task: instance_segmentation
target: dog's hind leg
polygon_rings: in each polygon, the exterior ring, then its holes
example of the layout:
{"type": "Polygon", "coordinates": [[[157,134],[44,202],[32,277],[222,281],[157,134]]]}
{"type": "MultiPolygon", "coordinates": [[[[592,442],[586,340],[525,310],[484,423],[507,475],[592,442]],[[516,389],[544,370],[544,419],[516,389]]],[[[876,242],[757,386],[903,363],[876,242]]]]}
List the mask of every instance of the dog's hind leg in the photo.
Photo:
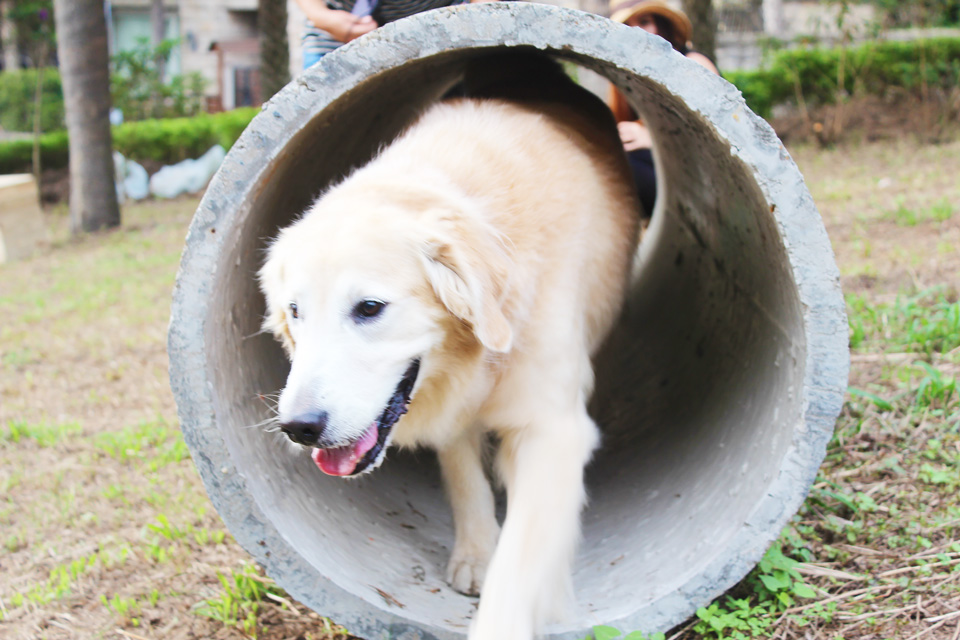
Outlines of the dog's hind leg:
{"type": "Polygon", "coordinates": [[[573,596],[570,568],[579,534],[580,511],[585,501],[583,470],[599,440],[598,430],[581,402],[577,408],[538,417],[537,422],[503,434],[498,465],[507,488],[508,503],[506,520],[483,586],[483,595],[469,635],[470,640],[530,640],[549,621],[571,610],[573,596]]]}
{"type": "Polygon", "coordinates": [[[452,506],[455,530],[455,542],[447,570],[446,580],[455,590],[468,595],[478,595],[483,582],[487,567],[496,545],[499,529],[495,514],[493,493],[483,468],[483,435],[479,429],[472,429],[462,434],[455,440],[438,449],[438,455],[445,486],[452,506]]]}

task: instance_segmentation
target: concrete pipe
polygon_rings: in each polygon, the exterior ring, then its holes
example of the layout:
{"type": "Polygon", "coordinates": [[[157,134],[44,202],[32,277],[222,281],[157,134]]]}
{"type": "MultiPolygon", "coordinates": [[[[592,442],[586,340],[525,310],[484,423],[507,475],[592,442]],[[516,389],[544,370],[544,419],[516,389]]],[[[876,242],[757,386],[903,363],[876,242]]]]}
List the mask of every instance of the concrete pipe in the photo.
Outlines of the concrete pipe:
{"type": "Polygon", "coordinates": [[[282,389],[288,366],[279,344],[259,331],[264,304],[255,280],[267,239],[301,212],[323,187],[365,161],[457,80],[466,62],[495,48],[532,47],[605,76],[625,92],[654,132],[661,192],[651,227],[639,250],[637,275],[622,323],[598,360],[598,383],[592,409],[604,432],[604,444],[588,470],[589,496],[574,577],[579,609],[570,621],[551,630],[551,638],[579,638],[594,623],[652,632],[678,624],[745,576],[800,506],[824,455],[846,384],[848,362],[846,318],[830,243],[802,177],[770,127],[747,109],[737,89],[672,51],[663,40],[590,14],[530,3],[468,5],[431,12],[387,26],[340,49],[291,83],[266,105],[233,148],[199,206],[188,235],[175,295],[169,341],[171,375],[184,434],[213,503],[235,537],[293,597],[367,639],[462,638],[477,601],[450,590],[442,578],[454,531],[434,460],[429,452],[394,452],[376,473],[351,481],[325,476],[274,433],[255,427],[272,414],[262,395],[282,389]]]}

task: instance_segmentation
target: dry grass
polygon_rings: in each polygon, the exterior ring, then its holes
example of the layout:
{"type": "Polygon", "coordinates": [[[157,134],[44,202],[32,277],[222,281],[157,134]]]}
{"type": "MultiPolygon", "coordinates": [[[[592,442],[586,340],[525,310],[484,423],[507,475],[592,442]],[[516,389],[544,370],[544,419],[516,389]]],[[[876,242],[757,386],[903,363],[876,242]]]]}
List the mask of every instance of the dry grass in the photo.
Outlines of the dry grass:
{"type": "MultiPolygon", "coordinates": [[[[165,336],[170,294],[184,233],[196,201],[128,206],[123,231],[68,240],[61,210],[49,214],[58,241],[43,257],[0,267],[0,638],[241,638],[256,632],[260,638],[336,639],[340,630],[288,598],[246,565],[247,555],[233,541],[213,511],[180,438],[166,376],[165,336]],[[204,607],[232,620],[230,626],[199,614],[204,607]]],[[[825,464],[805,506],[780,541],[783,552],[802,563],[792,569],[817,595],[773,599],[756,572],[729,594],[754,609],[743,617],[762,638],[960,639],[960,408],[949,381],[960,379],[960,329],[951,333],[949,311],[956,304],[960,266],[960,143],[920,147],[905,141],[826,150],[794,150],[833,239],[855,327],[852,388],[825,464]]],[[[673,634],[686,639],[719,637],[717,632],[694,632],[695,620],[673,634]]]]}
{"type": "MultiPolygon", "coordinates": [[[[56,242],[46,255],[0,268],[0,560],[0,638],[240,638],[244,632],[197,614],[196,606],[209,598],[223,602],[224,589],[218,576],[244,575],[249,557],[231,540],[208,500],[177,429],[176,411],[168,384],[165,340],[170,297],[185,231],[197,204],[195,199],[127,207],[122,231],[69,240],[62,209],[48,215],[56,242]]],[[[330,640],[341,636],[315,613],[268,598],[257,604],[262,638],[310,638],[330,640]]],[[[253,606],[236,593],[238,605],[253,606]]]]}

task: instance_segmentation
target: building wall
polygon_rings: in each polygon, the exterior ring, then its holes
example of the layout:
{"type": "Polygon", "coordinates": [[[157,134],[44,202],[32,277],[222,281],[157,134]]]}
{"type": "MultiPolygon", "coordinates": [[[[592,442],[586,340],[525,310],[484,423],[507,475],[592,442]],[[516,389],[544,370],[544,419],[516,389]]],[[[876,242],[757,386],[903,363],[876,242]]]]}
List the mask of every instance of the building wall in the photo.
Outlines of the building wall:
{"type": "MultiPolygon", "coordinates": [[[[783,32],[780,37],[787,39],[795,38],[799,36],[812,36],[828,41],[838,39],[843,35],[837,21],[840,9],[839,5],[813,1],[795,1],[793,2],[783,2],[783,32]]],[[[876,7],[871,4],[849,4],[849,13],[843,20],[843,30],[856,37],[864,37],[869,33],[871,25],[876,21],[876,7]]]]}
{"type": "Polygon", "coordinates": [[[214,43],[233,42],[257,37],[256,18],[257,0],[179,0],[179,6],[181,30],[181,54],[184,73],[199,72],[208,80],[207,95],[215,95],[219,92],[218,83],[218,56],[211,48],[214,43]]]}
{"type": "MultiPolygon", "coordinates": [[[[257,37],[256,17],[257,0],[164,0],[167,17],[167,37],[180,39],[179,49],[173,57],[172,72],[186,74],[198,72],[207,80],[206,95],[211,96],[219,95],[218,54],[211,47],[216,42],[233,42],[257,37]]],[[[140,32],[149,35],[149,20],[150,0],[110,0],[109,6],[114,19],[111,29],[111,44],[122,48],[129,45],[140,32]]]]}
{"type": "MultiPolygon", "coordinates": [[[[109,46],[111,54],[121,51],[126,51],[137,47],[142,39],[151,40],[152,32],[150,9],[146,6],[120,6],[112,5],[111,10],[112,24],[108,30],[109,36],[109,46]]],[[[180,37],[179,15],[176,6],[165,7],[164,18],[164,39],[174,40],[180,37]]],[[[181,47],[175,47],[171,52],[165,70],[165,78],[182,73],[181,58],[181,47]]]]}

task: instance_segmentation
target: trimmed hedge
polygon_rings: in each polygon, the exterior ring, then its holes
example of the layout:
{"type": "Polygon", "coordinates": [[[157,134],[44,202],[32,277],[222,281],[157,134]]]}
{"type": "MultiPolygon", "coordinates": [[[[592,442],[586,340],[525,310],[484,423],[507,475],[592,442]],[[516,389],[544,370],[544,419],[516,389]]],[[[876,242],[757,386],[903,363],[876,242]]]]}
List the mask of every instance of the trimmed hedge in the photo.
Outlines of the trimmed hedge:
{"type": "MultiPolygon", "coordinates": [[[[34,126],[33,121],[37,74],[35,68],[26,70],[6,71],[0,73],[0,127],[9,131],[32,131],[34,126]]],[[[42,81],[41,128],[44,132],[63,129],[65,125],[64,120],[63,95],[59,71],[54,68],[44,68],[42,81]]]]}
{"type": "MultiPolygon", "coordinates": [[[[775,105],[796,103],[798,91],[807,105],[830,104],[844,94],[855,93],[885,97],[896,91],[920,94],[924,87],[931,91],[951,91],[960,89],[960,38],[941,38],[904,42],[874,41],[846,49],[824,48],[782,50],[774,54],[767,65],[756,71],[727,71],[724,76],[740,89],[748,105],[761,116],[769,118],[775,105]],[[844,87],[839,88],[837,75],[842,59],[844,66],[844,87]]],[[[254,107],[216,114],[202,114],[193,117],[131,122],[113,128],[114,147],[127,157],[136,160],[151,160],[168,164],[199,156],[217,142],[228,149],[259,110],[254,107]]],[[[29,172],[31,167],[32,143],[29,139],[0,143],[0,173],[29,172]]],[[[63,168],[68,164],[68,141],[64,130],[41,135],[42,160],[44,168],[63,168]]],[[[5,89],[0,85],[0,115],[9,108],[24,109],[22,101],[10,106],[2,102],[4,95],[14,95],[23,89],[10,89],[15,84],[11,80],[5,89]]],[[[0,79],[13,74],[35,81],[34,72],[26,71],[17,74],[0,73],[0,79]]],[[[56,91],[50,78],[44,78],[44,91],[56,91]]]]}
{"type": "Polygon", "coordinates": [[[748,105],[761,116],[769,118],[775,105],[797,103],[798,89],[807,105],[831,104],[844,94],[874,95],[885,97],[895,90],[919,94],[924,85],[930,90],[952,90],[960,87],[960,38],[940,38],[904,42],[874,41],[847,48],[820,48],[783,50],[774,54],[768,64],[759,70],[725,72],[724,76],[741,90],[748,105]],[[837,77],[842,59],[844,66],[844,85],[841,92],[837,77]]]}
{"type": "MultiPolygon", "coordinates": [[[[189,158],[197,158],[215,144],[220,144],[228,150],[259,110],[256,106],[215,114],[201,114],[195,117],[158,120],[147,120],[122,124],[113,128],[113,146],[126,157],[137,161],[150,160],[170,164],[189,158]]],[[[0,174],[30,172],[32,163],[32,140],[18,140],[0,144],[0,174]]],[[[56,131],[40,136],[42,168],[62,168],[68,165],[68,137],[65,131],[56,131]]]]}
{"type": "Polygon", "coordinates": [[[216,114],[200,114],[194,117],[130,122],[113,128],[113,146],[126,157],[136,160],[151,160],[171,164],[185,159],[198,157],[215,144],[220,144],[226,149],[230,148],[260,109],[255,107],[249,107],[216,114]]]}

